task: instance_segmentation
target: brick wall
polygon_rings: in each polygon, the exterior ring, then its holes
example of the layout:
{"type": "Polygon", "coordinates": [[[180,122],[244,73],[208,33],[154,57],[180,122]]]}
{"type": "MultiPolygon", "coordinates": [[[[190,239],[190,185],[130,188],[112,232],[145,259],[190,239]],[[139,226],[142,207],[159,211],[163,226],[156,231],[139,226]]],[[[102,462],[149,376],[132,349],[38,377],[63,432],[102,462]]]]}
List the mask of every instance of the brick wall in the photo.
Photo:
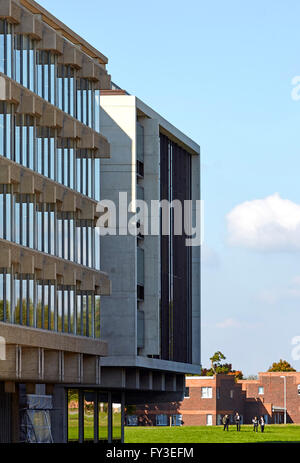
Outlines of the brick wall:
{"type": "Polygon", "coordinates": [[[300,394],[298,394],[298,385],[300,385],[300,372],[268,372],[266,373],[259,373],[259,377],[257,381],[245,380],[239,381],[243,389],[246,393],[247,398],[255,399],[257,403],[257,412],[260,414],[268,414],[271,421],[274,421],[274,417],[272,413],[272,406],[284,408],[284,379],[280,376],[286,376],[287,420],[288,423],[300,423],[300,394]],[[260,387],[264,387],[263,394],[258,393],[260,387]]]}
{"type": "Polygon", "coordinates": [[[226,414],[233,416],[237,410],[243,417],[243,423],[251,423],[254,416],[268,415],[268,423],[275,422],[273,407],[284,407],[284,380],[279,376],[286,375],[287,415],[287,423],[300,423],[300,394],[298,394],[298,385],[300,385],[300,372],[291,372],[275,373],[259,373],[259,380],[243,380],[236,382],[234,376],[228,375],[218,375],[214,377],[186,377],[186,386],[189,390],[189,396],[181,402],[148,405],[143,408],[138,408],[136,412],[142,425],[156,425],[156,414],[172,415],[181,414],[184,426],[207,425],[207,415],[212,415],[212,425],[218,424],[218,414],[221,418],[226,414]],[[212,393],[212,398],[202,398],[202,389],[206,387],[211,387],[212,393]],[[263,387],[263,394],[259,394],[259,387],[263,387]]]}

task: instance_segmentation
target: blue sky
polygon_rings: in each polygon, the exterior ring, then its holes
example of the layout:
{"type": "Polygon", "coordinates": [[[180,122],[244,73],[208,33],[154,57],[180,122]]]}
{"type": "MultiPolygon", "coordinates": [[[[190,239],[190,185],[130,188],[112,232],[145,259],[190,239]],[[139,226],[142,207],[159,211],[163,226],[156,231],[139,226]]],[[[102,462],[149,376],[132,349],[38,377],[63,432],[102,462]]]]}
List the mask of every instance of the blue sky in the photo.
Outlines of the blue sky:
{"type": "Polygon", "coordinates": [[[205,202],[205,244],[202,273],[202,360],[204,367],[214,351],[221,350],[234,367],[250,374],[266,370],[272,362],[284,357],[300,371],[300,360],[292,358],[291,338],[300,334],[300,247],[297,236],[300,195],[300,102],[292,99],[292,77],[300,75],[300,4],[297,0],[285,2],[274,0],[240,2],[236,1],[171,0],[144,2],[133,0],[108,2],[85,0],[86,14],[82,11],[82,0],[39,0],[41,4],[109,58],[108,70],[114,82],[139,97],[200,144],[202,160],[202,197],[205,202]],[[226,217],[239,204],[229,231],[226,217]],[[254,234],[249,242],[247,227],[252,228],[255,221],[254,234]],[[242,217],[247,226],[240,229],[242,217]],[[295,223],[287,224],[292,215],[295,223]]]}

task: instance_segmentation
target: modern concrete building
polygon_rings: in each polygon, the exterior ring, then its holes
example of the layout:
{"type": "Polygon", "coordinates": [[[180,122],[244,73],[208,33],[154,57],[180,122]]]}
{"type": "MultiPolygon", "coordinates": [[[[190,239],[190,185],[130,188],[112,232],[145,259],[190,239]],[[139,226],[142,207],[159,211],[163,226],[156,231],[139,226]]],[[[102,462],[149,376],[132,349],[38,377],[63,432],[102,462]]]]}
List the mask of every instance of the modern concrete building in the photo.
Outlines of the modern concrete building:
{"type": "MultiPolygon", "coordinates": [[[[108,355],[103,361],[103,365],[127,370],[131,377],[131,384],[140,390],[140,400],[144,403],[150,400],[152,386],[171,392],[182,391],[186,373],[196,373],[200,371],[200,246],[186,246],[186,234],[174,235],[174,224],[170,227],[171,233],[162,234],[161,209],[153,207],[152,201],[193,200],[194,209],[190,212],[196,221],[196,200],[200,200],[200,165],[199,146],[136,97],[112,86],[112,90],[102,90],[101,95],[101,130],[110,143],[111,154],[109,159],[101,159],[101,198],[110,198],[117,206],[116,210],[118,235],[101,236],[101,266],[110,276],[113,288],[111,296],[102,298],[101,326],[103,337],[108,343],[108,355]],[[138,230],[133,226],[132,234],[127,232],[127,220],[119,217],[120,209],[127,211],[130,220],[141,207],[140,201],[144,201],[147,209],[142,212],[138,230]]],[[[135,404],[139,403],[138,393],[134,392],[131,401],[131,393],[126,393],[127,400],[135,404]]],[[[172,210],[167,210],[171,223],[174,218],[172,210]]],[[[159,398],[154,394],[151,402],[156,403],[159,398]]]]}
{"type": "Polygon", "coordinates": [[[106,70],[107,58],[33,0],[1,0],[0,5],[0,378],[0,442],[36,441],[49,442],[123,440],[125,405],[182,399],[185,384],[185,373],[200,373],[200,246],[185,247],[185,235],[155,236],[100,236],[96,227],[100,214],[97,204],[100,199],[116,200],[118,191],[127,192],[130,200],[143,194],[150,199],[200,199],[199,147],[135,97],[113,90],[106,70]]]}

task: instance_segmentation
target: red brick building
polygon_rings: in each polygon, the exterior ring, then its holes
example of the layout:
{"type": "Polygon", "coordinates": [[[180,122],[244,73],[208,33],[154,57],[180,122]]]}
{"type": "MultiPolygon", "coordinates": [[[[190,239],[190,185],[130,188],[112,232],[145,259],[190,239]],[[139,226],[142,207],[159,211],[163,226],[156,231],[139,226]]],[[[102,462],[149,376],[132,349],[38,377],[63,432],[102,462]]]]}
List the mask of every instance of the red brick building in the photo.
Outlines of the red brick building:
{"type": "Polygon", "coordinates": [[[284,423],[285,399],[286,401],[286,417],[287,423],[300,423],[300,372],[268,373],[259,373],[258,380],[240,380],[236,382],[233,375],[217,375],[212,377],[202,376],[186,377],[186,386],[185,397],[183,401],[163,404],[149,405],[145,408],[137,408],[134,415],[127,416],[127,425],[147,425],[151,426],[178,425],[212,425],[221,424],[222,417],[226,414],[230,415],[232,423],[234,414],[238,411],[242,418],[242,423],[251,423],[254,416],[264,416],[266,423],[284,423]]]}
{"type": "Polygon", "coordinates": [[[254,414],[264,415],[267,414],[270,423],[284,423],[284,397],[286,394],[286,417],[287,423],[300,423],[300,372],[267,372],[263,373],[259,373],[258,380],[242,380],[238,382],[242,387],[243,391],[246,395],[245,417],[248,423],[250,419],[254,414]]]}

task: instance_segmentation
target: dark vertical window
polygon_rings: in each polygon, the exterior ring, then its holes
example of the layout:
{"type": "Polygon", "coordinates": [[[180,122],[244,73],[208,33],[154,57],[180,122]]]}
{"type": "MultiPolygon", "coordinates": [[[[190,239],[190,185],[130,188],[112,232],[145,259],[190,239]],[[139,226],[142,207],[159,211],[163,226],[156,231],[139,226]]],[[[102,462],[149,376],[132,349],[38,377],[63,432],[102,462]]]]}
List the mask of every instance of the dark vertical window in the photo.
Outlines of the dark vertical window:
{"type": "MultiPolygon", "coordinates": [[[[185,245],[186,234],[178,235],[174,234],[174,211],[171,207],[170,212],[170,235],[161,236],[161,358],[183,362],[191,362],[191,341],[192,337],[191,328],[191,248],[185,245]]],[[[189,153],[170,140],[166,136],[161,134],[160,138],[161,198],[169,201],[180,200],[183,207],[183,201],[191,199],[191,157],[189,153]]]]}

